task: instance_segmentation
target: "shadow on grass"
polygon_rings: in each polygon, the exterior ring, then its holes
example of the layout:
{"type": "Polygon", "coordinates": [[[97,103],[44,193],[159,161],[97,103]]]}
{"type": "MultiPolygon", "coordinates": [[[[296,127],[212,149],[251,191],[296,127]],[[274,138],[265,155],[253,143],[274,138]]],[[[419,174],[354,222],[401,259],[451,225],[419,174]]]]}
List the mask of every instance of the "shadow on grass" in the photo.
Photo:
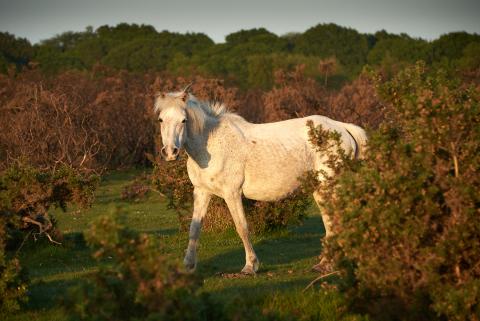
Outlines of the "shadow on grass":
{"type": "Polygon", "coordinates": [[[142,174],[150,172],[152,170],[147,170],[144,168],[140,168],[142,169],[132,169],[124,171],[117,171],[108,173],[102,177],[101,185],[105,185],[116,182],[122,182],[129,181],[134,179],[138,176],[142,175],[142,174]]]}
{"type": "MultiPolygon", "coordinates": [[[[321,240],[324,234],[324,230],[322,221],[320,217],[314,216],[308,218],[303,225],[292,229],[287,233],[278,233],[278,235],[263,239],[253,245],[257,255],[261,263],[259,273],[270,272],[285,269],[285,266],[294,266],[297,262],[309,259],[315,260],[321,252],[321,240]]],[[[245,263],[245,255],[243,246],[241,245],[233,250],[216,255],[206,260],[199,262],[198,267],[200,273],[210,274],[215,273],[228,273],[239,272],[245,263]]]]}
{"type": "Polygon", "coordinates": [[[307,275],[304,277],[281,281],[275,278],[269,279],[263,279],[253,283],[253,282],[249,285],[245,284],[226,287],[216,290],[209,291],[209,294],[218,299],[224,302],[229,301],[237,297],[241,297],[249,301],[257,301],[256,304],[260,303],[268,294],[283,292],[294,292],[296,291],[301,292],[312,279],[312,275],[307,275]]]}
{"type": "Polygon", "coordinates": [[[84,277],[66,280],[58,280],[45,282],[39,281],[29,286],[29,300],[25,307],[26,310],[36,311],[50,307],[58,307],[58,304],[65,300],[71,288],[86,282],[89,275],[87,273],[84,277]]]}

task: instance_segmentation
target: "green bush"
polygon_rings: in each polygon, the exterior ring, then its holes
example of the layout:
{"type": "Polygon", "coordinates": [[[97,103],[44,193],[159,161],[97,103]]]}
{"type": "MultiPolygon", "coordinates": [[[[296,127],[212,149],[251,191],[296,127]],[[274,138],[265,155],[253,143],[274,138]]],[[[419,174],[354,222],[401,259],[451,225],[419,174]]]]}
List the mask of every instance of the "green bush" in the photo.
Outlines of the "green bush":
{"type": "Polygon", "coordinates": [[[198,293],[201,282],[191,274],[182,271],[177,263],[172,263],[161,250],[161,246],[154,237],[144,234],[140,234],[128,228],[117,215],[107,215],[96,220],[85,234],[86,241],[94,250],[94,257],[100,266],[88,283],[72,290],[70,295],[66,302],[67,309],[74,315],[74,319],[89,320],[208,320],[221,319],[221,311],[216,308],[207,296],[198,293]]]}
{"type": "Polygon", "coordinates": [[[55,170],[43,170],[21,163],[15,163],[0,174],[0,316],[7,315],[20,309],[20,303],[26,301],[27,287],[26,280],[15,253],[10,250],[17,247],[16,252],[21,248],[16,244],[20,237],[24,238],[24,242],[32,234],[36,236],[45,235],[53,242],[61,235],[54,229],[55,222],[48,212],[52,206],[65,210],[68,203],[75,203],[81,205],[89,205],[93,199],[93,193],[98,179],[94,176],[84,175],[69,167],[63,166],[55,170]]]}
{"type": "MultiPolygon", "coordinates": [[[[3,318],[19,310],[20,308],[20,304],[27,301],[27,286],[25,276],[22,272],[18,259],[8,259],[4,249],[4,244],[0,244],[0,317],[3,318]]],[[[0,233],[4,233],[4,231],[0,231],[0,233]]]]}
{"type": "Polygon", "coordinates": [[[332,219],[334,235],[325,242],[325,253],[343,273],[345,289],[357,306],[385,319],[412,320],[425,319],[478,320],[480,315],[480,193],[480,95],[478,89],[464,87],[444,77],[441,73],[429,74],[420,62],[378,88],[386,103],[390,105],[391,114],[377,132],[371,134],[366,158],[359,164],[348,164],[341,169],[336,176],[319,189],[326,197],[323,205],[332,219]]]}
{"type": "Polygon", "coordinates": [[[3,218],[2,223],[5,229],[5,239],[19,231],[25,232],[30,231],[37,235],[45,235],[50,238],[50,233],[54,231],[54,220],[50,216],[49,211],[52,206],[65,211],[68,203],[83,206],[88,206],[93,202],[94,192],[99,178],[95,175],[83,174],[78,170],[64,164],[56,169],[40,169],[17,161],[12,165],[0,174],[0,211],[3,218]]]}

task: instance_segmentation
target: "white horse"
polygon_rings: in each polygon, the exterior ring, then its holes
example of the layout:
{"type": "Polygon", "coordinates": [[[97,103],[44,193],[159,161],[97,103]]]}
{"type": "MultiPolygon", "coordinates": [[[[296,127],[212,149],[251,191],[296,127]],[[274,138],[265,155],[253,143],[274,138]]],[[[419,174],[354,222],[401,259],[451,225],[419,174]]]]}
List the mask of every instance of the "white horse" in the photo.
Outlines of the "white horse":
{"type": "MultiPolygon", "coordinates": [[[[310,119],[315,126],[322,125],[324,129],[338,132],[341,136],[341,147],[347,152],[359,158],[366,141],[366,135],[363,129],[354,125],[340,122],[318,115],[272,123],[258,124],[250,123],[238,115],[227,112],[223,104],[200,102],[186,90],[157,95],[155,107],[161,127],[163,147],[160,152],[167,161],[176,160],[182,147],[188,154],[187,168],[189,177],[194,187],[193,215],[190,228],[189,241],[184,261],[186,268],[193,271],[196,266],[196,252],[202,220],[206,214],[211,195],[216,195],[224,199],[232,216],[237,231],[245,247],[246,261],[242,273],[253,274],[258,270],[259,262],[249,239],[249,234],[242,204],[242,193],[246,198],[262,201],[274,201],[285,197],[299,187],[298,178],[309,170],[329,170],[325,163],[328,157],[317,152],[309,140],[307,123],[310,119]]],[[[330,236],[330,222],[328,216],[322,214],[327,236],[330,236]]],[[[319,194],[313,193],[317,204],[320,202],[319,194]]]]}

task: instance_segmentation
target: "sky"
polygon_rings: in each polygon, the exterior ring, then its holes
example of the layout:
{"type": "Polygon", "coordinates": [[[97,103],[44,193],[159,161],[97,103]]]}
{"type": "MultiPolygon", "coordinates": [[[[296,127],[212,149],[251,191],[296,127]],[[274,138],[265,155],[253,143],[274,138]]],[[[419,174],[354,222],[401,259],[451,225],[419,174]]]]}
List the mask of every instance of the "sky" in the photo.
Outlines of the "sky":
{"type": "Polygon", "coordinates": [[[0,31],[26,38],[35,43],[66,31],[84,31],[87,26],[95,28],[104,25],[115,25],[122,22],[153,25],[158,31],[166,30],[177,32],[203,32],[216,42],[223,42],[226,35],[239,30],[263,27],[279,35],[291,32],[302,32],[320,23],[335,23],[342,26],[353,28],[364,33],[372,33],[383,29],[392,33],[406,33],[411,36],[432,40],[443,34],[454,31],[464,31],[480,34],[480,0],[282,0],[174,0],[0,0],[0,31]]]}

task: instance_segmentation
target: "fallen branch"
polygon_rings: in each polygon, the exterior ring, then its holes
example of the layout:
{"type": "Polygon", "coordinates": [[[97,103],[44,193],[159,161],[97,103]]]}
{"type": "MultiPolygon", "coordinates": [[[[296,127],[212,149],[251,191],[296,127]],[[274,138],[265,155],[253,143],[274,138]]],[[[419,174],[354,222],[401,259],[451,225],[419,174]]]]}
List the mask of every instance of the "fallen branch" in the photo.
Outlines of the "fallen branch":
{"type": "Polygon", "coordinates": [[[311,287],[317,282],[321,280],[322,279],[335,274],[339,274],[341,272],[337,270],[323,275],[318,277],[311,282],[306,286],[302,292],[302,293],[304,292],[311,287]]]}
{"type": "Polygon", "coordinates": [[[45,225],[29,217],[24,217],[23,216],[22,221],[36,225],[39,227],[39,233],[34,233],[34,238],[36,235],[40,235],[45,234],[49,240],[51,242],[58,245],[61,245],[61,243],[54,240],[53,239],[47,231],[52,227],[52,223],[47,218],[48,223],[46,228],[43,226],[45,225]]]}
{"type": "Polygon", "coordinates": [[[52,237],[48,234],[50,233],[44,232],[45,236],[46,235],[50,242],[54,243],[55,244],[60,245],[63,244],[52,239],[52,237]]]}

